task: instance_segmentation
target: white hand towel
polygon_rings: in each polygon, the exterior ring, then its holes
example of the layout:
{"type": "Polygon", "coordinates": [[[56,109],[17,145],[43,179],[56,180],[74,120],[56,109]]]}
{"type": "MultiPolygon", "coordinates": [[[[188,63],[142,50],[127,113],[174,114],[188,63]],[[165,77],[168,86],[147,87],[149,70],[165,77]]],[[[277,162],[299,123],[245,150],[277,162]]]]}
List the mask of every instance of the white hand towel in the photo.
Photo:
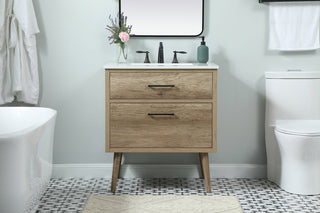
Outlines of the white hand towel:
{"type": "Polygon", "coordinates": [[[270,29],[269,36],[269,49],[273,50],[290,51],[295,51],[312,50],[320,48],[319,39],[319,29],[320,25],[319,21],[320,17],[320,3],[307,2],[300,2],[296,3],[290,2],[285,3],[270,3],[269,18],[270,29]]]}

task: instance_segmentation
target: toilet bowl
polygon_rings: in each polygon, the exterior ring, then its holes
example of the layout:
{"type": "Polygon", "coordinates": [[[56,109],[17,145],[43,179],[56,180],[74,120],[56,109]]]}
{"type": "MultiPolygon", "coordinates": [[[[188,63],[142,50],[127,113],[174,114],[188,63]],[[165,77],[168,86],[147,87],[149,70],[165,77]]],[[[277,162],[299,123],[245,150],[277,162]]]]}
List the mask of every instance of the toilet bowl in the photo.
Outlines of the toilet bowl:
{"type": "Polygon", "coordinates": [[[281,169],[279,186],[290,193],[309,195],[320,194],[320,120],[280,120],[276,122],[274,131],[280,151],[280,165],[281,169]]]}
{"type": "Polygon", "coordinates": [[[269,180],[275,183],[283,189],[291,193],[311,195],[316,194],[320,194],[320,71],[308,72],[289,71],[291,72],[266,72],[266,96],[265,137],[267,157],[267,175],[269,180]]]}

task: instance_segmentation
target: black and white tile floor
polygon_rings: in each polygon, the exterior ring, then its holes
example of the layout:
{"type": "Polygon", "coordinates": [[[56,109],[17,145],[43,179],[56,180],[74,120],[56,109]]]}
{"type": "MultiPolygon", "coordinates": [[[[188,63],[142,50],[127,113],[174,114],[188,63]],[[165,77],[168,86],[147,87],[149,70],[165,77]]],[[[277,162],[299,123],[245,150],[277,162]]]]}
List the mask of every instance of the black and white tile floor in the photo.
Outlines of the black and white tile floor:
{"type": "MultiPolygon", "coordinates": [[[[306,196],[291,194],[282,190],[275,184],[264,179],[211,179],[212,189],[212,193],[206,193],[204,181],[201,179],[146,179],[136,178],[134,179],[119,179],[115,195],[120,195],[124,194],[129,195],[205,195],[233,195],[238,197],[244,211],[250,213],[260,213],[264,212],[273,213],[287,212],[302,213],[320,213],[320,195],[314,196],[306,196]]],[[[113,195],[110,191],[111,179],[95,178],[93,179],[52,179],[44,195],[43,196],[36,212],[81,212],[87,199],[90,194],[102,194],[113,195]]]]}

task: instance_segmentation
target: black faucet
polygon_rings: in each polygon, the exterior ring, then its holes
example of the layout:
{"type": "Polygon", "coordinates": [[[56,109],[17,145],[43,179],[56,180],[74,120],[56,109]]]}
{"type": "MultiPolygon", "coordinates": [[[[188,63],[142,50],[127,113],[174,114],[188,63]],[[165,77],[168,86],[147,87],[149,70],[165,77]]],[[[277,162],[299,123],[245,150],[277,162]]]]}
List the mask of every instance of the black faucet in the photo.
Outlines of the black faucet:
{"type": "Polygon", "coordinates": [[[159,45],[158,58],[158,63],[164,63],[164,57],[163,48],[163,44],[161,41],[159,45]]]}
{"type": "Polygon", "coordinates": [[[183,51],[173,51],[174,53],[174,57],[172,63],[179,63],[177,59],[177,53],[183,54],[187,54],[187,52],[183,51]]]}

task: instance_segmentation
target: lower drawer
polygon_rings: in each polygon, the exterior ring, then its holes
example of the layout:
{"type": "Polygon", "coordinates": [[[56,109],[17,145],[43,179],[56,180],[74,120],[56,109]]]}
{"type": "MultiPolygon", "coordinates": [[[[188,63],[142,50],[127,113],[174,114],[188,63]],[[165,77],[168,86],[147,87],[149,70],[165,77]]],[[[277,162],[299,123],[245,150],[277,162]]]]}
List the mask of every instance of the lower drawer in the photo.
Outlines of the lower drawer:
{"type": "Polygon", "coordinates": [[[212,125],[212,103],[203,103],[199,104],[189,103],[165,104],[159,103],[152,104],[134,103],[130,104],[124,103],[112,103],[110,106],[110,131],[109,133],[110,147],[115,148],[208,148],[212,147],[213,130],[212,125]]]}

